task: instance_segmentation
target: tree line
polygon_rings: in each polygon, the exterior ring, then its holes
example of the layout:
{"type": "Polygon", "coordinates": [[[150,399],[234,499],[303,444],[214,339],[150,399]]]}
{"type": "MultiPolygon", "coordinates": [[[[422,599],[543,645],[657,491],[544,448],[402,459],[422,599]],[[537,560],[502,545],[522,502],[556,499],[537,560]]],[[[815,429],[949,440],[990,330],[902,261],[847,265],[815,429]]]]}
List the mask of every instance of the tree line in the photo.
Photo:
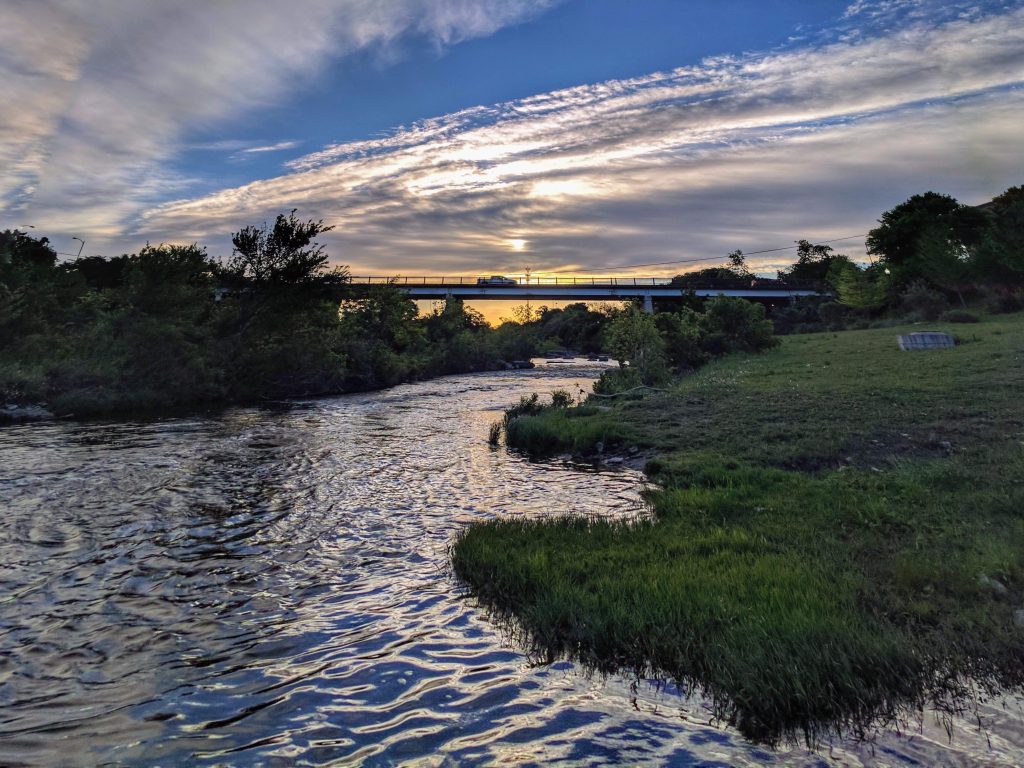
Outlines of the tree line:
{"type": "MultiPolygon", "coordinates": [[[[882,214],[876,227],[867,234],[866,249],[871,262],[865,266],[825,245],[799,240],[796,263],[776,274],[782,282],[815,281],[830,292],[830,296],[804,300],[771,313],[777,333],[860,327],[906,321],[947,319],[954,322],[972,322],[980,311],[995,313],[1024,310],[1024,186],[1014,186],[984,205],[968,206],[948,195],[931,191],[915,195],[882,214]]],[[[752,278],[740,251],[730,254],[730,266],[680,275],[677,280],[712,277],[752,278]]]]}
{"type": "MultiPolygon", "coordinates": [[[[232,257],[219,261],[198,245],[148,245],[135,254],[59,262],[47,239],[15,230],[0,231],[0,403],[45,403],[61,415],[172,408],[200,403],[244,402],[372,389],[439,375],[492,369],[556,349],[613,356],[623,364],[597,385],[609,391],[662,381],[671,374],[695,368],[716,356],[739,350],[754,351],[774,345],[774,333],[860,326],[892,318],[971,318],[962,307],[983,302],[991,312],[1024,309],[1024,187],[1013,187],[984,206],[969,207],[933,191],[915,196],[884,213],[866,241],[874,263],[864,266],[824,245],[800,240],[795,263],[777,273],[780,281],[811,280],[832,287],[832,295],[777,308],[767,318],[763,307],[737,299],[690,300],[665,306],[651,317],[638,308],[583,305],[526,310],[494,327],[457,299],[450,299],[423,316],[397,286],[378,285],[355,297],[345,268],[332,266],[317,238],[332,228],[319,221],[281,214],[272,224],[245,227],[232,236],[232,257]]],[[[679,283],[699,279],[755,279],[741,251],[734,251],[727,266],[679,275],[679,283]]]]}
{"type": "Polygon", "coordinates": [[[298,219],[293,211],[261,227],[246,227],[233,235],[234,254],[225,261],[216,260],[198,245],[148,245],[137,253],[110,258],[91,257],[60,263],[46,238],[35,238],[14,229],[0,233],[0,402],[43,402],[58,414],[87,414],[138,409],[165,409],[207,402],[247,402],[376,388],[435,375],[497,367],[506,355],[531,351],[515,348],[511,333],[499,334],[459,301],[451,301],[420,318],[415,305],[393,286],[376,286],[358,301],[349,296],[347,270],[331,267],[317,237],[331,228],[318,221],[298,219]]]}

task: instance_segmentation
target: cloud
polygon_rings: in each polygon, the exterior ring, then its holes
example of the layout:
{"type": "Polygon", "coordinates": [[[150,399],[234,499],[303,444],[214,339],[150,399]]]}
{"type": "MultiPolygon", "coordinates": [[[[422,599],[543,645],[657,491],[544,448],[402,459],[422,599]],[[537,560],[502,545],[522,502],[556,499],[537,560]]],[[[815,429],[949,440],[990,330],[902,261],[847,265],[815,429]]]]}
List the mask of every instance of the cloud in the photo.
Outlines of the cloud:
{"type": "Polygon", "coordinates": [[[302,143],[295,140],[286,140],[267,145],[253,146],[242,149],[241,152],[245,154],[273,152],[286,150],[296,148],[302,143]]]}
{"type": "MultiPolygon", "coordinates": [[[[582,86],[421,121],[384,138],[333,145],[289,162],[290,174],[155,207],[143,214],[137,231],[158,238],[198,239],[221,247],[228,231],[292,208],[337,225],[329,240],[331,252],[358,272],[389,270],[407,274],[505,271],[531,261],[534,269],[608,268],[782,245],[801,237],[821,238],[865,232],[884,209],[930,187],[978,202],[1024,179],[1024,159],[1019,150],[1019,126],[1024,123],[1024,8],[967,14],[945,7],[941,22],[921,18],[918,2],[873,4],[883,25],[793,49],[740,57],[725,56],[669,72],[582,86]],[[913,23],[892,26],[895,13],[910,13],[913,23]],[[509,245],[521,239],[529,244],[523,251],[509,245]]],[[[850,15],[870,15],[867,4],[850,15]]]]}
{"type": "Polygon", "coordinates": [[[0,210],[30,217],[41,229],[84,232],[111,240],[123,233],[125,223],[142,208],[181,193],[192,182],[163,171],[188,131],[279,102],[299,83],[313,83],[329,61],[369,47],[391,44],[410,34],[426,37],[440,47],[485,34],[544,10],[555,0],[292,0],[285,9],[277,0],[243,0],[134,2],[130,0],[6,0],[0,6],[0,102],[6,105],[0,120],[0,210]]]}

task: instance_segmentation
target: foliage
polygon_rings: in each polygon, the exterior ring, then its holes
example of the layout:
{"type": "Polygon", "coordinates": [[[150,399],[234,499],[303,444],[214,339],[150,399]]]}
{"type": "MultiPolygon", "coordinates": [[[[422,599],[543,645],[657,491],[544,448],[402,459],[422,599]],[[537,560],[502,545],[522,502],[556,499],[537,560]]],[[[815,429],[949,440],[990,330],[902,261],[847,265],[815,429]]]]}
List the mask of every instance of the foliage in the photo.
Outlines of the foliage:
{"type": "Polygon", "coordinates": [[[738,249],[728,254],[729,265],[728,269],[739,278],[746,278],[751,276],[752,274],[747,264],[742,250],[738,249]]]}
{"type": "Polygon", "coordinates": [[[559,408],[566,408],[574,406],[574,399],[571,393],[566,390],[555,390],[552,394],[552,407],[559,408]]]}
{"type": "Polygon", "coordinates": [[[762,305],[736,298],[720,296],[708,302],[705,313],[700,317],[700,327],[705,335],[704,350],[712,354],[721,354],[740,351],[747,352],[758,352],[775,346],[778,342],[773,335],[773,327],[771,321],[766,318],[765,309],[762,305]]]}
{"type": "Polygon", "coordinates": [[[668,372],[665,353],[665,344],[653,316],[646,313],[636,304],[632,304],[614,317],[606,332],[607,347],[611,355],[617,359],[621,367],[628,366],[637,371],[643,384],[650,384],[663,380],[668,372]]]}
{"type": "Polygon", "coordinates": [[[622,367],[604,371],[592,387],[595,394],[602,395],[609,395],[616,394],[641,387],[647,385],[638,369],[630,367],[620,368],[622,367]]]}
{"type": "Polygon", "coordinates": [[[308,220],[304,222],[297,219],[294,208],[287,217],[280,213],[272,226],[265,224],[260,227],[248,226],[233,234],[232,241],[235,251],[228,263],[226,271],[244,283],[260,288],[265,285],[279,285],[328,284],[345,282],[345,270],[328,270],[328,258],[323,246],[315,243],[316,237],[333,229],[319,221],[308,220]]]}
{"type": "Polygon", "coordinates": [[[1024,280],[1024,185],[1010,188],[992,200],[988,215],[988,226],[974,254],[976,275],[992,283],[1021,285],[1024,280]]]}
{"type": "Polygon", "coordinates": [[[958,260],[961,253],[977,245],[981,238],[984,216],[980,211],[962,204],[950,196],[929,191],[912,197],[883,214],[879,221],[880,226],[870,231],[866,242],[868,253],[880,257],[884,266],[890,269],[895,287],[901,288],[918,279],[930,279],[931,271],[937,267],[949,267],[954,259],[958,260]]]}
{"type": "Polygon", "coordinates": [[[517,404],[516,404],[505,410],[503,421],[506,426],[515,420],[521,417],[534,415],[540,412],[543,407],[539,401],[539,394],[533,393],[529,396],[522,396],[517,404]]]}
{"type": "Polygon", "coordinates": [[[980,322],[980,318],[975,314],[966,310],[960,309],[954,309],[943,312],[939,319],[944,322],[958,323],[967,324],[980,322]]]}
{"type": "Polygon", "coordinates": [[[835,279],[839,303],[850,308],[870,311],[880,309],[886,301],[888,289],[888,277],[885,273],[881,273],[876,269],[863,269],[850,262],[841,265],[835,279]]]}
{"type": "Polygon", "coordinates": [[[691,309],[683,308],[677,312],[662,312],[654,316],[655,324],[663,341],[665,354],[669,363],[674,369],[682,371],[699,368],[708,358],[701,346],[701,335],[700,316],[691,309]]]}
{"type": "Polygon", "coordinates": [[[826,282],[840,264],[850,262],[849,257],[839,254],[835,254],[833,248],[827,245],[819,244],[813,244],[805,239],[800,239],[797,245],[797,261],[787,270],[778,270],[777,275],[780,280],[787,281],[793,280],[826,282]]]}
{"type": "Polygon", "coordinates": [[[734,282],[749,278],[748,274],[737,272],[733,267],[714,267],[691,271],[673,277],[669,284],[674,285],[681,285],[691,282],[709,282],[713,283],[720,282],[734,282]]]}
{"type": "Polygon", "coordinates": [[[949,304],[942,294],[932,289],[923,281],[915,281],[900,296],[901,304],[909,319],[918,320],[935,321],[946,309],[949,304]]]}
{"type": "Polygon", "coordinates": [[[317,236],[331,229],[320,222],[299,220],[293,211],[270,226],[246,227],[234,235],[235,253],[225,266],[214,260],[198,245],[147,245],[137,253],[107,259],[92,257],[59,265],[45,239],[35,239],[18,232],[0,233],[0,395],[6,400],[48,402],[59,415],[138,409],[162,409],[204,402],[227,402],[301,396],[382,387],[416,378],[497,367],[510,347],[528,358],[537,342],[525,328],[522,335],[499,333],[485,324],[480,315],[455,299],[426,317],[417,317],[416,305],[395,286],[376,286],[358,298],[346,292],[346,270],[331,267],[317,236]]]}
{"type": "Polygon", "coordinates": [[[561,309],[556,308],[540,307],[536,324],[539,336],[555,341],[563,348],[576,350],[584,354],[595,354],[603,351],[602,336],[612,316],[607,312],[590,309],[585,303],[572,303],[561,309]]]}

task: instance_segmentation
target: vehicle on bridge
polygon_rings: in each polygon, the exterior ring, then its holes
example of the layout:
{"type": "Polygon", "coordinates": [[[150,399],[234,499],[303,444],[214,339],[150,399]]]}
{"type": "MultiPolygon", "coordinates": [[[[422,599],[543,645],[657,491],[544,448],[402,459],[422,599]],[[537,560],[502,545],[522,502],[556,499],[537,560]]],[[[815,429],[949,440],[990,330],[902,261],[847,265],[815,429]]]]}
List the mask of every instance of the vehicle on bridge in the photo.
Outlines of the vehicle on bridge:
{"type": "Polygon", "coordinates": [[[514,279],[503,276],[493,275],[489,277],[481,277],[477,279],[477,284],[480,285],[503,286],[515,286],[519,283],[514,279]]]}

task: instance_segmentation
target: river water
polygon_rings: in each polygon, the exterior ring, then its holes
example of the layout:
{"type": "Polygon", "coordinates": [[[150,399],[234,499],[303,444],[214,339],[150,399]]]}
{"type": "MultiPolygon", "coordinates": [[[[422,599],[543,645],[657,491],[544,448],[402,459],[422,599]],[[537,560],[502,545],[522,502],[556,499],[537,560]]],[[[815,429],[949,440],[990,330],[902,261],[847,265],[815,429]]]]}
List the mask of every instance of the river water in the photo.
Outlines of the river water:
{"type": "Polygon", "coordinates": [[[887,730],[869,744],[835,741],[812,753],[799,746],[773,751],[749,744],[727,727],[711,723],[705,707],[653,682],[590,677],[568,663],[534,664],[456,583],[447,568],[447,548],[458,531],[473,521],[500,515],[546,516],[566,511],[611,516],[642,516],[639,473],[532,461],[486,445],[487,426],[520,394],[590,386],[599,365],[577,361],[522,371],[453,377],[372,393],[147,422],[60,422],[0,427],[0,765],[489,765],[494,764],[649,765],[1017,764],[1024,739],[1020,701],[991,702],[980,711],[984,730],[967,720],[956,722],[952,741],[930,716],[903,735],[887,730]]]}

